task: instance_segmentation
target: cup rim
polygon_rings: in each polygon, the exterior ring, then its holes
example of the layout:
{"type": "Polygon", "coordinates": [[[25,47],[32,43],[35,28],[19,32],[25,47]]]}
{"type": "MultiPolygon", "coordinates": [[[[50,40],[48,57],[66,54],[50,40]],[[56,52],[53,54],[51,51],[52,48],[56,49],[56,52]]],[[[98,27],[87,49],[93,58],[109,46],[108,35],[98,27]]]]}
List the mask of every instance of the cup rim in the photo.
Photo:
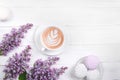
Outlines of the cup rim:
{"type": "Polygon", "coordinates": [[[62,29],[59,27],[55,25],[48,25],[48,27],[46,25],[46,29],[45,27],[44,29],[40,35],[40,39],[42,46],[43,47],[47,49],[48,50],[58,50],[62,48],[63,48],[63,47],[65,44],[65,35],[62,29]],[[44,43],[42,37],[43,32],[48,28],[49,28],[52,27],[52,26],[56,28],[60,29],[60,30],[62,33],[64,38],[63,39],[63,44],[62,42],[61,46],[57,47],[59,48],[53,48],[55,49],[47,47],[44,43]]]}

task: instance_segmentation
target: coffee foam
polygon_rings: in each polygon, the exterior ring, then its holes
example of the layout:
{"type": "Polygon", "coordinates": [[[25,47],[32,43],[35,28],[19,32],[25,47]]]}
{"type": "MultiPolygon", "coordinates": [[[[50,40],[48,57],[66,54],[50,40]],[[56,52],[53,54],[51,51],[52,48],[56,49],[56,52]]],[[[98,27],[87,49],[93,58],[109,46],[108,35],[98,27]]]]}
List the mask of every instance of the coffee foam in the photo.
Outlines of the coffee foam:
{"type": "Polygon", "coordinates": [[[54,26],[50,26],[52,27],[49,27],[43,31],[42,35],[42,39],[43,43],[47,48],[52,49],[56,49],[62,46],[62,45],[64,41],[64,36],[61,30],[58,28],[54,26]]]}

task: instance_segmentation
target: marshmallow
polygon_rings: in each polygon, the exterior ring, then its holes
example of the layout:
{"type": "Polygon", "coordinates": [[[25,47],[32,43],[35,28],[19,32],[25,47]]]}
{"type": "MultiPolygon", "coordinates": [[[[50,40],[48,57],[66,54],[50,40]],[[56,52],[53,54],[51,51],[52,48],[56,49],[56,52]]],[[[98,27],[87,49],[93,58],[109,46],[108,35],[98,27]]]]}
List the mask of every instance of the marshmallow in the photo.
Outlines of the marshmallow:
{"type": "Polygon", "coordinates": [[[74,74],[77,78],[81,78],[81,79],[86,77],[87,75],[87,69],[84,64],[77,64],[74,71],[75,71],[74,74]]]}
{"type": "Polygon", "coordinates": [[[98,57],[91,55],[89,56],[87,56],[84,61],[84,63],[87,68],[87,69],[92,70],[96,69],[98,66],[100,62],[100,59],[99,61],[98,57]]]}
{"type": "Polygon", "coordinates": [[[7,8],[5,7],[1,7],[0,5],[0,21],[5,21],[9,19],[10,19],[11,15],[11,11],[7,8]]]}
{"type": "Polygon", "coordinates": [[[87,74],[87,78],[86,76],[87,80],[99,80],[100,76],[100,72],[96,69],[97,70],[89,70],[87,74]]]}

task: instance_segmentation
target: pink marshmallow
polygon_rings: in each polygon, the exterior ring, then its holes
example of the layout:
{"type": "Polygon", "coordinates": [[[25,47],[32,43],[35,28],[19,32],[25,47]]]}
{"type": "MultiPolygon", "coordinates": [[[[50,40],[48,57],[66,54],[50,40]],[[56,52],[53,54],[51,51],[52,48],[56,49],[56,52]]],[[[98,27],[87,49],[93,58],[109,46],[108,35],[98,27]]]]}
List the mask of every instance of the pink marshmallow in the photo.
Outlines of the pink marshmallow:
{"type": "Polygon", "coordinates": [[[87,68],[87,69],[92,70],[96,69],[100,62],[100,60],[98,59],[99,58],[93,55],[89,55],[91,56],[87,56],[84,61],[84,63],[87,68]]]}

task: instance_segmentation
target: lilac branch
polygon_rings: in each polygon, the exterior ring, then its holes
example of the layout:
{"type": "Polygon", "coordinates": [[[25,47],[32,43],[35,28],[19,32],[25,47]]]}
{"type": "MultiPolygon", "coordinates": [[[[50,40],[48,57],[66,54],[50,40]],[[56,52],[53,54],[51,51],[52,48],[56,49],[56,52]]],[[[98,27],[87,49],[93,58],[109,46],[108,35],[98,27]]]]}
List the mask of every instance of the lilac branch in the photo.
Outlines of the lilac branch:
{"type": "Polygon", "coordinates": [[[13,28],[10,33],[5,34],[3,37],[3,39],[0,44],[0,55],[5,55],[6,56],[9,52],[13,50],[20,45],[21,41],[24,37],[25,33],[27,33],[28,30],[31,29],[32,25],[33,27],[33,24],[29,24],[29,23],[25,25],[23,25],[18,29],[13,28]]]}

